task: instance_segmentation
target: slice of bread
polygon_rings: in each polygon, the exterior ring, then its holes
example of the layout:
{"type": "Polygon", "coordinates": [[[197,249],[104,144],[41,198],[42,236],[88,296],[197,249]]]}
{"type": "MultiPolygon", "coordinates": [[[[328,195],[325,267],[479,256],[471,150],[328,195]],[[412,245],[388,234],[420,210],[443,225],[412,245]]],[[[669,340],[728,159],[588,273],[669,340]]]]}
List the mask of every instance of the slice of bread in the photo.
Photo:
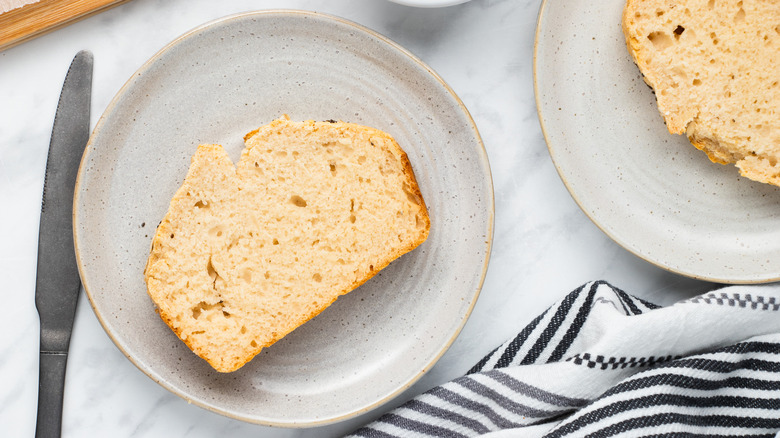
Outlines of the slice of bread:
{"type": "Polygon", "coordinates": [[[235,371],[261,351],[327,308],[337,297],[358,287],[395,259],[425,242],[431,226],[427,211],[407,156],[389,134],[371,128],[342,122],[292,122],[284,117],[247,134],[241,158],[235,167],[220,145],[201,145],[193,157],[186,179],[171,201],[169,209],[156,231],[145,272],[148,291],[161,317],[190,348],[219,372],[235,371]]]}
{"type": "Polygon", "coordinates": [[[693,145],[707,153],[712,161],[723,164],[735,163],[744,177],[780,186],[780,0],[627,0],[623,15],[623,30],[629,50],[648,84],[654,89],[659,109],[671,133],[680,134],[685,133],[693,145]]]}

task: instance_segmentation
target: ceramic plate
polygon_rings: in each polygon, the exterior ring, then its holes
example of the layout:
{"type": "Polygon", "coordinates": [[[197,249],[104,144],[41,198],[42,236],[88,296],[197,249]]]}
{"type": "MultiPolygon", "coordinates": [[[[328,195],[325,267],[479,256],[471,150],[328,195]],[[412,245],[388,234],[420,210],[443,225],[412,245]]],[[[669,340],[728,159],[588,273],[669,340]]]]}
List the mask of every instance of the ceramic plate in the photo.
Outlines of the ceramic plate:
{"type": "Polygon", "coordinates": [[[451,6],[464,3],[470,0],[390,0],[392,2],[408,6],[428,8],[442,7],[451,6]]]}
{"type": "Polygon", "coordinates": [[[492,240],[493,196],[488,161],[476,127],[460,100],[435,73],[404,49],[376,33],[341,19],[308,12],[277,11],[240,14],[206,24],[170,43],[137,71],[112,101],[95,128],[81,164],[75,202],[75,237],[82,279],[93,308],[108,334],[131,361],[158,383],[191,402],[228,416],[256,423],[289,427],[318,425],[345,419],[378,406],[409,386],[430,369],[459,333],[477,298],[486,270],[492,240]],[[220,375],[190,351],[158,317],[146,293],[143,272],[155,227],[163,217],[172,196],[185,177],[191,156],[199,143],[222,143],[235,161],[239,158],[244,134],[287,113],[294,120],[339,119],[380,128],[394,136],[408,154],[433,221],[429,239],[414,251],[397,260],[377,276],[256,357],[237,372],[220,375]]]}
{"type": "Polygon", "coordinates": [[[740,177],[736,168],[713,163],[682,136],[669,134],[657,109],[655,98],[628,53],[621,30],[621,13],[626,0],[547,0],[542,4],[537,28],[534,73],[538,112],[550,153],[560,175],[574,199],[593,222],[618,243],[641,258],[674,272],[694,278],[727,283],[756,283],[780,280],[780,188],[758,183],[740,177]]]}

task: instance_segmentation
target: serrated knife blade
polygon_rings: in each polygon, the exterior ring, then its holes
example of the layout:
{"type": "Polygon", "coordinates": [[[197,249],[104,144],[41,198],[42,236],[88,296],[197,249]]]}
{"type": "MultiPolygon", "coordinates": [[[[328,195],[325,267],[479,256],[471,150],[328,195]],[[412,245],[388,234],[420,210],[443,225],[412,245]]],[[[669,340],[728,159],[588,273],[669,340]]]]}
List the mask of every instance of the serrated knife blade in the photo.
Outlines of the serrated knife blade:
{"type": "Polygon", "coordinates": [[[93,57],[89,51],[80,51],[74,58],[67,73],[60,96],[52,131],[46,167],[39,232],[35,301],[40,320],[40,353],[38,407],[36,429],[36,438],[59,437],[61,433],[65,372],[70,341],[81,284],[74,249],[72,220],[74,188],[79,164],[89,137],[90,112],[93,57]]]}

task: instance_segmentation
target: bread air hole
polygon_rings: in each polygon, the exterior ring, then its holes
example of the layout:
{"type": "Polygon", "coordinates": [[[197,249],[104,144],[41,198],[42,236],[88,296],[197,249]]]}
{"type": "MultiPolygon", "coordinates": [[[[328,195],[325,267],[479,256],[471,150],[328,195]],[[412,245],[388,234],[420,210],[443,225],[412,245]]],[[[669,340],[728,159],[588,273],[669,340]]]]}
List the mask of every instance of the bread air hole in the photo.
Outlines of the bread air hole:
{"type": "Polygon", "coordinates": [[[201,200],[200,200],[195,203],[194,207],[196,207],[200,209],[206,209],[209,207],[208,202],[205,202],[201,200]]]}
{"type": "Polygon", "coordinates": [[[711,32],[710,35],[709,35],[712,41],[713,45],[717,45],[719,42],[719,38],[718,40],[717,35],[715,32],[711,32]]]}
{"type": "Polygon", "coordinates": [[[212,237],[220,237],[223,235],[224,231],[224,227],[222,225],[218,225],[213,227],[208,231],[208,234],[212,237]]]}
{"type": "Polygon", "coordinates": [[[408,184],[404,183],[402,187],[402,188],[406,195],[409,202],[416,205],[420,205],[421,203],[420,199],[419,198],[416,194],[412,193],[411,188],[408,184]]]}
{"type": "Polygon", "coordinates": [[[740,7],[738,11],[735,15],[734,17],[734,21],[737,25],[738,24],[745,21],[746,14],[745,11],[741,6],[742,6],[742,2],[737,3],[740,7]]]}
{"type": "Polygon", "coordinates": [[[246,268],[241,271],[241,276],[240,274],[241,279],[247,283],[251,283],[252,279],[252,273],[250,269],[246,268]]]}
{"type": "Polygon", "coordinates": [[[306,207],[307,203],[303,198],[298,195],[295,195],[291,196],[290,201],[291,203],[298,207],[306,207]]]}
{"type": "Polygon", "coordinates": [[[204,301],[200,301],[196,306],[191,307],[192,315],[193,319],[199,319],[203,312],[209,312],[213,310],[222,310],[223,316],[229,316],[229,313],[223,310],[224,305],[221,301],[213,304],[210,304],[204,301]]]}
{"type": "Polygon", "coordinates": [[[212,280],[212,287],[215,291],[217,288],[217,281],[222,279],[224,283],[224,281],[221,276],[217,273],[212,263],[212,260],[210,256],[208,263],[207,264],[207,273],[212,280]]]}
{"type": "Polygon", "coordinates": [[[208,276],[213,280],[211,281],[215,281],[218,276],[214,267],[212,263],[212,261],[211,257],[210,257],[207,264],[207,268],[206,266],[208,276]]]}
{"type": "Polygon", "coordinates": [[[657,31],[655,32],[651,32],[647,37],[653,45],[657,50],[663,50],[669,47],[673,44],[673,40],[669,35],[664,32],[657,31]]]}
{"type": "Polygon", "coordinates": [[[322,281],[322,277],[320,273],[315,273],[312,278],[317,282],[321,282],[322,281]]]}

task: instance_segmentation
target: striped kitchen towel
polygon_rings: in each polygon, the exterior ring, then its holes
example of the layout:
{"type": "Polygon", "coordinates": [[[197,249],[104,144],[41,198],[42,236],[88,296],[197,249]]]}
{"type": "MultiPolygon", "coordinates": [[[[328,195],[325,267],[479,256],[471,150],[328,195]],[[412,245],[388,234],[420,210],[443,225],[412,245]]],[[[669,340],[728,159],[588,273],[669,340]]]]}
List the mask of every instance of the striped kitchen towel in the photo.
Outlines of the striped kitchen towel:
{"type": "Polygon", "coordinates": [[[662,308],[628,294],[601,280],[581,286],[533,320],[518,335],[490,353],[462,377],[432,389],[349,435],[354,438],[428,437],[640,437],[718,437],[727,436],[776,437],[780,428],[780,284],[753,286],[729,286],[662,308]]]}

